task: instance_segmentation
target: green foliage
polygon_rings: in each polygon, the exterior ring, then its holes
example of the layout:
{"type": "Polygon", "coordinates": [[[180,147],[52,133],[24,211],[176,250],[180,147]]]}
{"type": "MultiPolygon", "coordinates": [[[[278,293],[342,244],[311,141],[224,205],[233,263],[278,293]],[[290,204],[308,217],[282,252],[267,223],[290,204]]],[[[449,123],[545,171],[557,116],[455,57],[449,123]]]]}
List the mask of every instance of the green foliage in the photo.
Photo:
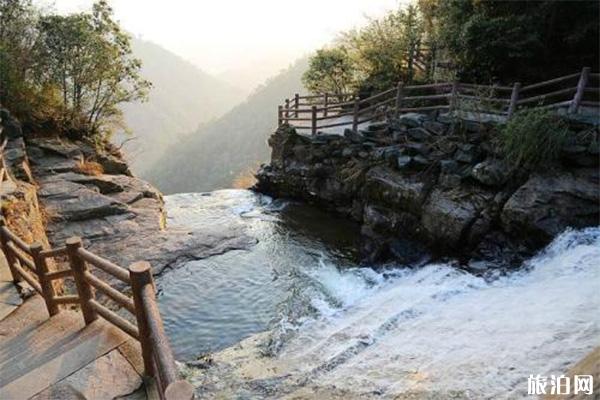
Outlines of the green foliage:
{"type": "Polygon", "coordinates": [[[302,81],[306,88],[314,93],[330,93],[341,94],[346,93],[351,89],[353,82],[353,74],[351,62],[345,47],[335,47],[317,50],[316,54],[310,59],[308,68],[302,77],[302,81]]]}
{"type": "Polygon", "coordinates": [[[389,88],[401,80],[410,81],[418,77],[413,63],[413,59],[423,39],[424,29],[417,7],[410,6],[405,9],[399,9],[379,19],[372,19],[365,27],[345,32],[332,46],[317,51],[310,61],[309,68],[304,77],[303,81],[308,90],[314,92],[362,90],[370,92],[389,88]]]}
{"type": "MultiPolygon", "coordinates": [[[[597,71],[600,63],[598,55],[600,2],[584,0],[576,2],[549,0],[532,1],[468,0],[417,0],[417,5],[396,10],[379,19],[373,19],[364,27],[343,33],[330,49],[338,49],[349,57],[350,72],[344,69],[347,85],[355,89],[371,92],[388,89],[401,80],[406,82],[427,80],[433,77],[430,70],[426,75],[414,68],[414,57],[421,47],[427,49],[427,58],[419,60],[427,65],[433,58],[438,66],[435,72],[437,79],[458,79],[470,82],[489,83],[498,81],[506,83],[538,81],[572,73],[586,65],[597,71]]],[[[311,90],[319,85],[314,82],[320,73],[324,75],[323,64],[316,62],[311,67],[309,75],[313,78],[307,87],[311,90]]]]}
{"type": "Polygon", "coordinates": [[[544,167],[557,159],[570,133],[567,124],[557,116],[549,111],[541,109],[530,109],[516,113],[513,117],[500,131],[500,139],[501,147],[508,161],[516,168],[534,169],[544,167]]]}
{"type": "Polygon", "coordinates": [[[415,70],[412,63],[415,54],[421,42],[423,33],[422,24],[416,7],[410,6],[405,9],[396,10],[379,19],[372,19],[364,28],[343,33],[339,43],[348,50],[360,88],[380,90],[387,89],[397,84],[399,80],[412,81],[415,76],[415,70]]]}
{"type": "Polygon", "coordinates": [[[34,53],[33,49],[36,36],[34,28],[38,17],[37,11],[29,0],[0,0],[0,104],[11,105],[14,113],[31,112],[30,103],[37,103],[37,97],[28,79],[32,73],[32,66],[34,62],[34,53]]]}
{"type": "Polygon", "coordinates": [[[112,11],[106,0],[100,0],[95,3],[90,13],[78,13],[64,16],[51,14],[44,15],[34,8],[28,1],[0,0],[2,11],[0,30],[0,48],[4,54],[0,63],[4,90],[0,101],[23,119],[49,119],[64,131],[75,131],[94,138],[107,138],[116,127],[123,127],[119,104],[144,99],[151,84],[140,76],[141,62],[132,56],[129,36],[123,32],[112,18],[112,11]]]}
{"type": "Polygon", "coordinates": [[[522,82],[537,81],[574,72],[585,65],[598,69],[599,33],[598,29],[599,3],[595,1],[578,1],[575,6],[574,2],[549,0],[541,1],[491,1],[469,0],[419,0],[419,6],[425,20],[430,22],[426,27],[428,36],[443,50],[448,61],[455,65],[460,79],[487,83],[496,79],[506,82],[517,80],[522,82]]]}

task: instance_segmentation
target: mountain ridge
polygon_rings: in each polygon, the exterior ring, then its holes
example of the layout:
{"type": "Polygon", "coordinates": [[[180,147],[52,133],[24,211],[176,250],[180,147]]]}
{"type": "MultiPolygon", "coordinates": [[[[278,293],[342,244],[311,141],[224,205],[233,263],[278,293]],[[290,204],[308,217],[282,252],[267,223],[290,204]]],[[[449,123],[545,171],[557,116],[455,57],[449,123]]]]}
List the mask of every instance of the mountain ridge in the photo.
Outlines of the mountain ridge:
{"type": "MultiPolygon", "coordinates": [[[[173,142],[173,138],[178,138],[196,129],[202,124],[217,118],[225,113],[245,97],[242,90],[204,71],[195,65],[172,52],[155,43],[134,37],[132,44],[134,55],[142,61],[142,75],[153,83],[148,102],[123,105],[125,121],[136,140],[130,140],[123,146],[134,172],[143,177],[148,169],[161,157],[165,149],[173,142]]],[[[115,142],[122,142],[129,137],[120,135],[115,138],[115,142]]]]}
{"type": "Polygon", "coordinates": [[[247,99],[218,119],[202,126],[194,132],[169,147],[153,168],[149,170],[146,177],[162,191],[167,194],[182,192],[200,192],[229,187],[236,176],[268,160],[270,153],[266,140],[277,126],[276,110],[282,99],[293,93],[303,91],[301,77],[308,65],[308,57],[303,57],[253,91],[247,99]]]}

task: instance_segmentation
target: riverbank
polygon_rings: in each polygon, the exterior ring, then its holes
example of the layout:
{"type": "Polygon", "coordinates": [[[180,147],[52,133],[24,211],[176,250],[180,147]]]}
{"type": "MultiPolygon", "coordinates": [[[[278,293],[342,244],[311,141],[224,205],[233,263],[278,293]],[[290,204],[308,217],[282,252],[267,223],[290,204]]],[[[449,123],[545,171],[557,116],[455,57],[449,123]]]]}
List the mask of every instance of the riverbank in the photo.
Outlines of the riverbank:
{"type": "Polygon", "coordinates": [[[494,260],[501,266],[516,266],[568,227],[580,228],[597,225],[599,216],[597,205],[600,201],[599,190],[597,129],[574,124],[575,131],[553,169],[530,173],[511,170],[493,143],[498,133],[494,125],[469,121],[457,122],[447,117],[434,118],[419,114],[407,114],[389,123],[378,123],[359,133],[347,131],[344,136],[323,134],[310,137],[297,134],[293,127],[281,126],[269,140],[272,151],[271,163],[262,167],[258,174],[257,191],[277,197],[301,199],[352,219],[362,225],[362,252],[366,261],[371,262],[391,259],[404,263],[418,263],[426,251],[440,257],[448,256],[460,259],[464,267],[474,272],[481,272],[482,262],[494,260]]]}

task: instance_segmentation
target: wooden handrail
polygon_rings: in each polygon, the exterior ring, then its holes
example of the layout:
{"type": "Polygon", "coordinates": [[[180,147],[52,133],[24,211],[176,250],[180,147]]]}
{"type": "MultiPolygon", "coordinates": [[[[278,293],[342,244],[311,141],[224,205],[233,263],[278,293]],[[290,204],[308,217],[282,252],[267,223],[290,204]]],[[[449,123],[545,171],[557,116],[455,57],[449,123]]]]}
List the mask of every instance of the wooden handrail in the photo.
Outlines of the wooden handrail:
{"type": "Polygon", "coordinates": [[[561,82],[581,76],[580,75],[580,73],[574,73],[576,74],[572,74],[541,82],[525,86],[522,87],[521,91],[525,91],[538,88],[557,83],[561,82]]]}
{"type": "Polygon", "coordinates": [[[193,386],[187,382],[178,379],[178,373],[174,358],[166,335],[156,300],[155,288],[152,276],[150,264],[146,262],[138,262],[131,265],[129,269],[137,312],[136,316],[140,332],[140,341],[144,358],[145,370],[156,370],[154,376],[159,386],[164,392],[164,398],[168,400],[193,399],[193,386]]]}
{"type": "MultiPolygon", "coordinates": [[[[35,272],[35,265],[33,261],[28,259],[23,255],[21,250],[20,250],[12,241],[7,243],[7,247],[12,253],[19,261],[22,265],[26,266],[31,272],[35,272]]],[[[28,252],[27,255],[29,255],[28,252]]]]}
{"type": "Polygon", "coordinates": [[[136,312],[134,302],[127,296],[123,294],[92,274],[88,270],[84,274],[84,279],[91,285],[96,289],[100,291],[104,294],[109,297],[118,304],[126,309],[135,315],[136,312]]]}
{"type": "Polygon", "coordinates": [[[512,91],[513,87],[509,86],[489,85],[472,84],[468,83],[461,83],[459,84],[460,88],[473,89],[488,89],[493,90],[508,91],[512,91]]]}
{"type": "Polygon", "coordinates": [[[406,90],[429,89],[434,88],[450,87],[454,84],[451,82],[445,82],[441,83],[428,84],[418,85],[406,85],[402,87],[406,90]]]}
{"type": "Polygon", "coordinates": [[[396,88],[386,90],[364,99],[359,99],[354,95],[352,101],[335,103],[330,101],[334,94],[319,94],[303,96],[295,95],[294,117],[286,117],[282,116],[282,106],[279,107],[279,126],[284,122],[310,122],[310,127],[296,125],[296,129],[310,129],[314,135],[319,129],[344,126],[351,126],[353,130],[357,130],[358,125],[363,122],[364,116],[383,107],[393,107],[393,114],[398,116],[400,112],[413,112],[449,109],[451,112],[466,108],[457,100],[462,99],[497,103],[503,106],[486,105],[475,111],[503,115],[510,119],[517,110],[517,106],[535,103],[537,101],[561,95],[575,93],[569,105],[569,113],[576,113],[579,105],[593,106],[597,103],[584,100],[584,94],[590,93],[595,94],[599,92],[595,87],[588,87],[587,82],[590,77],[597,78],[599,74],[593,73],[586,66],[581,73],[572,74],[526,86],[516,83],[512,86],[492,85],[487,86],[478,84],[457,82],[451,83],[446,82],[430,84],[405,86],[400,83],[396,88]],[[538,89],[550,85],[567,81],[576,77],[580,77],[577,87],[565,88],[525,98],[522,93],[527,90],[538,89]],[[407,96],[410,92],[435,88],[437,93],[431,94],[415,94],[407,96]],[[489,95],[479,96],[472,91],[483,89],[491,91],[489,95]],[[406,103],[419,101],[430,102],[414,107],[406,107],[406,103]],[[299,99],[325,99],[324,104],[317,101],[304,104],[299,99]],[[352,115],[352,121],[337,122],[333,120],[352,115]],[[448,104],[430,104],[436,100],[444,100],[448,98],[448,104]],[[301,114],[310,114],[312,117],[297,117],[301,114]],[[301,105],[312,106],[309,108],[300,108],[301,105]],[[323,121],[333,121],[330,123],[318,124],[323,121]],[[498,92],[510,92],[510,96],[506,93],[494,94],[498,92]],[[502,107],[502,111],[497,110],[502,107]]]}
{"type": "Polygon", "coordinates": [[[115,277],[125,283],[130,284],[130,278],[127,270],[81,247],[77,251],[79,256],[87,262],[109,274],[115,277]]]}
{"type": "Polygon", "coordinates": [[[0,219],[0,243],[7,259],[14,281],[23,279],[35,290],[41,294],[51,315],[60,312],[58,305],[79,304],[86,324],[90,324],[100,317],[127,333],[141,343],[146,374],[156,379],[161,399],[170,400],[192,400],[194,396],[194,387],[184,380],[179,379],[177,366],[166,336],[157,303],[150,265],[146,262],[135,263],[127,270],[100,257],[84,248],[81,239],[76,237],[68,239],[65,246],[54,249],[43,249],[40,244],[25,245],[16,235],[7,228],[4,219],[0,219]],[[88,268],[87,263],[91,264],[123,281],[131,284],[133,299],[122,293],[92,273],[88,268]],[[96,298],[94,288],[136,316],[137,326],[100,303],[96,298]],[[70,276],[74,278],[77,291],[77,295],[68,295],[56,296],[50,281],[70,276]],[[68,255],[70,268],[57,271],[48,271],[46,258],[68,255]],[[26,254],[31,255],[33,262],[26,259],[22,246],[30,250],[26,254]],[[24,269],[21,263],[30,268],[31,272],[24,269]],[[123,277],[123,270],[127,276],[123,277]]]}
{"type": "Polygon", "coordinates": [[[139,334],[138,330],[135,326],[125,319],[96,301],[92,299],[89,302],[90,307],[94,310],[95,313],[101,316],[106,320],[119,328],[128,334],[135,339],[139,339],[139,334]]]}
{"type": "Polygon", "coordinates": [[[34,290],[40,294],[42,294],[42,289],[40,285],[36,280],[36,279],[32,277],[28,271],[26,271],[17,263],[18,264],[13,264],[12,269],[17,273],[19,277],[26,281],[34,290]]]}
{"type": "Polygon", "coordinates": [[[61,256],[65,256],[67,253],[66,247],[61,247],[57,248],[45,250],[42,250],[40,253],[41,256],[47,258],[53,258],[61,256]]]}
{"type": "Polygon", "coordinates": [[[70,269],[62,269],[64,270],[53,271],[46,274],[46,279],[51,280],[63,279],[67,277],[72,277],[74,272],[70,269]]]}
{"type": "Polygon", "coordinates": [[[0,226],[0,229],[5,236],[6,236],[8,240],[14,243],[22,250],[29,254],[30,254],[30,249],[29,245],[12,232],[5,226],[0,226]]]}
{"type": "Polygon", "coordinates": [[[563,89],[531,97],[519,100],[517,103],[518,105],[534,102],[539,100],[543,100],[547,98],[565,94],[570,94],[574,93],[577,89],[576,87],[571,87],[569,88],[563,89]]]}

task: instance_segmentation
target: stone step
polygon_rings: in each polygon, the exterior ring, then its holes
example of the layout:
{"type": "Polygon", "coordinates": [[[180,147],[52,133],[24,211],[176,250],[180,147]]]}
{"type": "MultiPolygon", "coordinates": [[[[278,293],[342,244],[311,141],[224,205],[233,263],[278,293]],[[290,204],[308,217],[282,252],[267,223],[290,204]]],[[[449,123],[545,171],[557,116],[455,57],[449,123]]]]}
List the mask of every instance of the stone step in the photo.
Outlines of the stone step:
{"type": "Polygon", "coordinates": [[[102,320],[97,321],[84,327],[79,313],[64,311],[45,322],[36,329],[30,329],[21,334],[14,335],[0,344],[0,368],[2,372],[0,379],[0,399],[27,399],[37,394],[75,372],[124,343],[128,338],[124,333],[102,320]]]}
{"type": "Polygon", "coordinates": [[[40,325],[30,327],[0,342],[0,368],[4,372],[0,377],[0,386],[5,383],[8,376],[4,373],[5,369],[10,368],[12,364],[17,363],[25,367],[27,363],[33,361],[29,354],[38,354],[34,362],[40,363],[44,362],[46,356],[53,356],[45,350],[52,348],[57,348],[64,344],[64,342],[68,343],[84,325],[80,314],[70,311],[63,311],[56,317],[48,319],[40,325]]]}
{"type": "Polygon", "coordinates": [[[22,301],[20,296],[10,274],[9,268],[3,253],[0,251],[0,322],[7,317],[21,305],[22,301]]]}

